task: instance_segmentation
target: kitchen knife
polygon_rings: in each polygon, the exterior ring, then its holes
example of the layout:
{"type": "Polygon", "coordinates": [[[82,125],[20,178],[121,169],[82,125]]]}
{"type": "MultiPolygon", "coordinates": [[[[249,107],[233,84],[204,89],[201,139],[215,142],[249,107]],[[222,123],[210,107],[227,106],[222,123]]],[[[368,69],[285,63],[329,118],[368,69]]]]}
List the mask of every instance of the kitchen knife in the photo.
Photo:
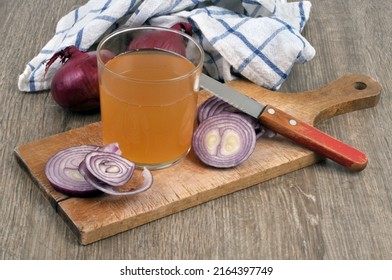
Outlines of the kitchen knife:
{"type": "Polygon", "coordinates": [[[361,171],[367,166],[367,156],[362,152],[321,131],[301,120],[288,114],[277,108],[271,105],[265,105],[261,104],[255,100],[204,74],[202,74],[200,82],[200,87],[208,91],[242,111],[258,119],[261,124],[270,129],[323,156],[330,159],[347,168],[354,171],[361,171]]]}

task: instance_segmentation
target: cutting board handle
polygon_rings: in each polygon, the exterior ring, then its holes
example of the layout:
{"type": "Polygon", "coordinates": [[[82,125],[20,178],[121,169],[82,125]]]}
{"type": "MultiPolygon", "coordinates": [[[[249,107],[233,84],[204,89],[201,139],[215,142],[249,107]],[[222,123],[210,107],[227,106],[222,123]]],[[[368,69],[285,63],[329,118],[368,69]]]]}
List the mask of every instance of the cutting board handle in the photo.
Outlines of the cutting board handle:
{"type": "Polygon", "coordinates": [[[308,103],[311,108],[309,113],[313,113],[313,125],[315,125],[322,121],[341,114],[376,106],[379,100],[381,91],[381,85],[373,78],[365,75],[355,74],[347,74],[338,79],[321,88],[300,94],[297,97],[297,102],[302,103],[301,107],[303,107],[306,102],[313,101],[311,104],[308,103]]]}
{"type": "Polygon", "coordinates": [[[279,108],[283,108],[285,112],[297,117],[303,121],[315,126],[322,121],[341,114],[376,106],[379,100],[382,87],[376,80],[369,76],[365,75],[348,73],[340,78],[320,88],[303,92],[285,92],[271,91],[254,84],[241,80],[231,81],[228,85],[248,95],[263,104],[269,104],[279,108]]]}

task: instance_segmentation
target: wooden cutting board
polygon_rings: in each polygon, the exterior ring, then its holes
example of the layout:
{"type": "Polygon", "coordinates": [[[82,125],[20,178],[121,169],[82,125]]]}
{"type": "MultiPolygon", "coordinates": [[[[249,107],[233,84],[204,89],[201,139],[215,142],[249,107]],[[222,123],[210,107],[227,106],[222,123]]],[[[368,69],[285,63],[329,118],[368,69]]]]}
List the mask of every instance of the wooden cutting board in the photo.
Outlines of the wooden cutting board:
{"type": "MultiPolygon", "coordinates": [[[[87,144],[102,145],[100,122],[88,125],[14,148],[16,157],[37,183],[38,187],[68,225],[81,244],[88,244],[211,200],[318,162],[322,158],[314,153],[280,136],[272,139],[259,139],[255,151],[248,160],[239,166],[225,170],[208,167],[202,164],[191,150],[184,160],[169,168],[153,171],[154,181],[152,188],[145,192],[131,197],[116,197],[105,195],[89,198],[68,197],[54,190],[46,178],[44,172],[46,162],[54,154],[60,150],[71,146],[87,144]]],[[[362,75],[349,74],[317,90],[293,94],[270,91],[243,80],[237,80],[227,84],[232,87],[254,98],[264,104],[271,104],[313,125],[337,115],[375,106],[380,98],[381,85],[370,77],[362,75]]],[[[202,91],[200,95],[200,103],[208,97],[209,93],[202,91]]],[[[337,168],[332,163],[330,168],[337,168]]],[[[346,133],[350,133],[349,126],[346,133]]]]}

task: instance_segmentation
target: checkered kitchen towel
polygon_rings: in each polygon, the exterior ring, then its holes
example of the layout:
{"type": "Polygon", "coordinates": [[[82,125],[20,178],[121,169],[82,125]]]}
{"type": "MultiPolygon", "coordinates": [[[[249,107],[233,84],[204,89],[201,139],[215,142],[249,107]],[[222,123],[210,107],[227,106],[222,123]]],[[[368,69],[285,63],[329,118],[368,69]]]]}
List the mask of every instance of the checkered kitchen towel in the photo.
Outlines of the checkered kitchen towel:
{"type": "Polygon", "coordinates": [[[204,48],[206,55],[204,66],[205,72],[214,78],[227,82],[241,75],[261,86],[271,89],[278,89],[288,76],[294,62],[306,62],[313,58],[315,51],[308,41],[300,34],[309,17],[311,5],[310,1],[288,2],[284,0],[169,0],[165,1],[157,0],[90,0],[84,5],[64,16],[58,23],[54,37],[46,44],[39,54],[28,63],[24,71],[19,77],[18,86],[21,91],[32,92],[49,89],[51,79],[56,71],[60,66],[59,62],[53,65],[48,73],[44,75],[44,63],[56,52],[70,45],[74,45],[84,51],[95,45],[103,36],[119,27],[124,26],[159,25],[168,27],[179,21],[187,21],[193,26],[194,36],[204,48]]]}

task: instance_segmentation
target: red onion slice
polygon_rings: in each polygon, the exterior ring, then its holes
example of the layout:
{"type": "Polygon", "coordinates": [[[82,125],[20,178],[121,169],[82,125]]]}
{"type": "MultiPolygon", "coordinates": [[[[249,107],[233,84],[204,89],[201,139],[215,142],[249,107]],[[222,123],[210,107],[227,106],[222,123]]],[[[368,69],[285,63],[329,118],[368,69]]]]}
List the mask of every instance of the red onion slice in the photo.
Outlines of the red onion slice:
{"type": "Polygon", "coordinates": [[[112,143],[101,147],[84,145],[72,147],[60,151],[50,158],[47,163],[45,169],[45,173],[52,186],[58,191],[71,196],[85,197],[104,192],[105,193],[116,195],[127,195],[136,194],[145,191],[152,186],[153,180],[151,172],[147,169],[143,171],[144,181],[142,185],[131,191],[117,191],[114,187],[123,186],[131,179],[135,168],[135,164],[120,156],[121,151],[117,143],[112,143]]]}
{"type": "Polygon", "coordinates": [[[87,154],[100,148],[96,146],[83,145],[69,148],[60,151],[50,158],[47,163],[45,169],[45,174],[54,189],[67,195],[83,197],[93,195],[101,192],[87,182],[79,171],[78,168],[80,164],[85,158],[87,154]]]}
{"type": "Polygon", "coordinates": [[[272,138],[276,136],[276,133],[260,124],[260,122],[255,118],[243,112],[221,99],[216,96],[212,96],[206,100],[199,106],[197,115],[199,123],[212,116],[219,114],[233,113],[238,114],[245,118],[253,127],[256,133],[257,139],[262,137],[265,138],[272,138]]]}
{"type": "Polygon", "coordinates": [[[199,106],[198,111],[198,119],[199,123],[210,117],[221,113],[225,113],[230,112],[237,113],[241,112],[241,111],[219,98],[215,96],[212,96],[205,101],[199,106]]]}
{"type": "Polygon", "coordinates": [[[195,152],[201,161],[210,166],[221,168],[227,168],[236,166],[246,160],[252,153],[255,147],[256,141],[256,135],[253,127],[240,115],[227,113],[213,116],[203,121],[197,128],[194,133],[192,144],[195,152]]]}
{"type": "Polygon", "coordinates": [[[96,178],[90,173],[85,171],[87,170],[86,166],[82,164],[81,167],[81,173],[85,175],[84,176],[87,182],[89,183],[97,189],[107,194],[120,196],[127,195],[134,195],[143,192],[147,190],[152,186],[153,182],[153,177],[151,171],[150,171],[146,168],[144,168],[142,174],[144,178],[144,180],[143,184],[134,189],[133,189],[129,191],[120,191],[116,190],[114,186],[111,186],[100,181],[96,178]]]}
{"type": "Polygon", "coordinates": [[[116,154],[98,151],[88,153],[85,158],[85,162],[86,168],[91,175],[95,177],[98,181],[102,182],[111,186],[121,186],[128,182],[132,176],[135,168],[135,164],[120,156],[116,154]]]}
{"type": "MultiPolygon", "coordinates": [[[[85,160],[80,164],[79,169],[80,172],[84,177],[86,181],[97,189],[105,193],[112,195],[132,195],[143,192],[150,188],[153,182],[153,178],[151,172],[145,168],[142,174],[144,178],[144,181],[142,185],[130,191],[119,191],[114,188],[125,185],[131,178],[135,169],[135,164],[117,154],[99,151],[94,151],[86,155],[85,160]]],[[[115,148],[115,146],[108,146],[107,149],[115,148]]]]}
{"type": "Polygon", "coordinates": [[[105,145],[99,148],[98,151],[103,152],[111,153],[119,155],[123,154],[122,153],[119,147],[119,144],[117,143],[112,143],[105,145]]]}
{"type": "Polygon", "coordinates": [[[215,98],[211,97],[206,100],[198,107],[197,116],[199,122],[200,124],[203,120],[207,119],[208,115],[209,109],[216,100],[215,98]]]}

